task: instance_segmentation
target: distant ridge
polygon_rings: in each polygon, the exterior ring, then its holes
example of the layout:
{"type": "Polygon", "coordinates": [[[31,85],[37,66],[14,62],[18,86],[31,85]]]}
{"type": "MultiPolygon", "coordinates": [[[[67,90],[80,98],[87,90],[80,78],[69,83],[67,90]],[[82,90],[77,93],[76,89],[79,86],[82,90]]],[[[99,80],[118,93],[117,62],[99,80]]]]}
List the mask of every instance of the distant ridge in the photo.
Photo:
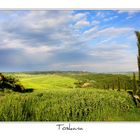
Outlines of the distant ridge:
{"type": "Polygon", "coordinates": [[[64,73],[76,73],[74,74],[82,73],[86,73],[84,74],[88,73],[86,74],[91,73],[106,74],[130,74],[134,72],[137,74],[138,72],[137,71],[133,71],[119,72],[97,72],[83,71],[61,71],[57,70],[59,71],[25,71],[11,72],[0,72],[1,73],[19,73],[34,74],[49,74],[64,73]]]}

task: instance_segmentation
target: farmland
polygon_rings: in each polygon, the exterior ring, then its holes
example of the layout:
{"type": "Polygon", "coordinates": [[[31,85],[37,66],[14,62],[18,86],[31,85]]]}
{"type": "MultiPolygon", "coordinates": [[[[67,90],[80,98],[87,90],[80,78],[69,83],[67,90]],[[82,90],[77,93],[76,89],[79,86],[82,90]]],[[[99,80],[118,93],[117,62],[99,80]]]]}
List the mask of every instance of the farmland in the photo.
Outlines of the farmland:
{"type": "Polygon", "coordinates": [[[83,72],[49,72],[43,73],[5,73],[5,75],[11,75],[19,79],[19,83],[23,85],[26,88],[31,88],[35,91],[27,93],[29,92],[20,93],[5,89],[5,90],[0,92],[0,120],[3,121],[140,121],[140,109],[136,107],[136,106],[132,98],[127,92],[126,90],[132,90],[132,80],[131,76],[123,74],[102,74],[83,72]],[[120,87],[121,91],[117,91],[118,89],[117,82],[118,76],[120,80],[120,87]],[[86,87],[82,87],[86,83],[91,83],[86,87]],[[127,86],[127,89],[124,89],[124,82],[127,86]],[[112,89],[112,83],[114,83],[114,89],[112,89]]]}

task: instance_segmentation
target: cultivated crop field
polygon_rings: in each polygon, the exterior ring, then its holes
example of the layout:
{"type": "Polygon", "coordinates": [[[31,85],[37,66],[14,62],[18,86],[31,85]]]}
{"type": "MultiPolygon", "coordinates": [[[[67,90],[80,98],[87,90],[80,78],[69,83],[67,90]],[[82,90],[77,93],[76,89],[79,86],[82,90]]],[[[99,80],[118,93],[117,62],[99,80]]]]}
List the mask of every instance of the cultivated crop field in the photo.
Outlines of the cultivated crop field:
{"type": "Polygon", "coordinates": [[[131,96],[127,92],[127,90],[132,90],[131,77],[126,74],[99,74],[93,73],[71,72],[55,72],[53,73],[7,73],[4,75],[11,75],[19,79],[19,83],[23,85],[25,88],[29,88],[33,89],[33,92],[27,92],[21,93],[6,89],[0,92],[0,121],[140,121],[140,109],[136,107],[136,106],[131,96]],[[120,84],[120,91],[118,91],[117,81],[119,76],[120,84]],[[124,90],[124,82],[126,86],[124,90]],[[113,90],[112,85],[114,88],[113,90]]]}
{"type": "Polygon", "coordinates": [[[73,88],[74,86],[74,82],[76,82],[76,79],[67,77],[65,76],[61,76],[54,74],[46,74],[48,75],[42,74],[42,75],[40,74],[38,75],[24,75],[20,77],[20,80],[23,85],[28,88],[39,89],[51,89],[56,88],[54,89],[65,88],[73,88]]]}

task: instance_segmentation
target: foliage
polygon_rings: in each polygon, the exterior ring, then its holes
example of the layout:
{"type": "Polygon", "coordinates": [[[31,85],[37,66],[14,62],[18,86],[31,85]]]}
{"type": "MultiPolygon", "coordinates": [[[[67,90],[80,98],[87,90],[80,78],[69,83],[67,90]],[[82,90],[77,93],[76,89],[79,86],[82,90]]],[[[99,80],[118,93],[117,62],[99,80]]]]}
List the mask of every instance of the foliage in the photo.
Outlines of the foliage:
{"type": "Polygon", "coordinates": [[[36,90],[30,93],[19,94],[16,92],[5,90],[5,92],[0,93],[0,120],[3,121],[119,121],[126,120],[124,121],[133,120],[140,120],[140,110],[136,106],[132,98],[128,93],[124,91],[124,83],[127,83],[128,89],[132,90],[133,86],[133,80],[130,76],[119,74],[106,74],[84,73],[69,73],[60,73],[56,72],[58,73],[46,74],[16,73],[5,74],[7,78],[12,75],[18,79],[21,84],[29,90],[33,88],[36,90]],[[119,78],[121,91],[117,93],[118,85],[118,76],[119,78]],[[91,86],[82,87],[87,84],[91,86]],[[105,90],[109,88],[111,90],[105,90]],[[79,87],[77,86],[79,83],[79,87]]]}
{"type": "Polygon", "coordinates": [[[7,89],[9,89],[20,92],[24,92],[25,90],[26,89],[22,86],[24,85],[21,85],[19,82],[18,84],[19,81],[14,77],[10,76],[6,76],[1,73],[0,74],[0,87],[2,90],[7,89]]]}
{"type": "Polygon", "coordinates": [[[111,90],[113,87],[111,86],[114,86],[114,90],[118,89],[118,78],[119,76],[120,84],[120,88],[124,90],[124,83],[126,83],[127,87],[128,91],[129,90],[133,89],[133,84],[132,77],[131,75],[123,74],[110,74],[98,73],[80,72],[59,72],[50,74],[51,72],[47,73],[49,74],[43,74],[46,72],[41,73],[42,72],[38,73],[12,73],[8,74],[11,75],[19,79],[20,82],[24,87],[28,88],[37,89],[47,90],[45,89],[59,89],[66,88],[64,89],[79,88],[84,88],[82,87],[88,88],[86,87],[90,88],[107,89],[109,84],[111,90]]]}
{"type": "Polygon", "coordinates": [[[137,42],[138,52],[138,58],[137,56],[138,62],[138,67],[139,79],[140,81],[140,32],[136,31],[135,32],[137,38],[137,42]]]}
{"type": "Polygon", "coordinates": [[[135,95],[137,91],[137,85],[136,80],[135,73],[133,73],[133,94],[135,95]]]}
{"type": "Polygon", "coordinates": [[[139,94],[140,96],[140,32],[136,31],[135,32],[137,38],[137,42],[138,54],[137,58],[138,68],[138,87],[137,94],[139,94]]]}
{"type": "Polygon", "coordinates": [[[42,91],[42,90],[34,92],[30,94],[19,94],[15,93],[7,95],[7,94],[0,96],[0,120],[3,121],[117,121],[140,120],[140,111],[137,107],[136,109],[134,102],[132,100],[130,95],[125,92],[121,91],[121,92],[114,91],[86,89],[56,89],[58,90],[54,90],[42,91]]]}
{"type": "Polygon", "coordinates": [[[93,88],[104,89],[105,86],[107,88],[109,83],[110,87],[112,84],[113,82],[114,84],[114,89],[118,89],[118,76],[120,79],[120,88],[123,89],[124,89],[124,83],[126,83],[128,87],[128,89],[132,89],[132,83],[131,76],[128,76],[124,74],[125,75],[121,74],[112,74],[96,73],[78,73],[74,74],[72,73],[68,74],[63,74],[63,75],[71,77],[77,79],[81,86],[85,81],[86,80],[91,83],[92,83],[92,86],[93,88]]]}
{"type": "Polygon", "coordinates": [[[127,89],[127,85],[125,81],[124,88],[125,92],[127,89]]]}
{"type": "Polygon", "coordinates": [[[113,91],[115,87],[114,86],[114,81],[112,84],[112,89],[113,91]]]}
{"type": "Polygon", "coordinates": [[[116,91],[120,91],[120,78],[118,76],[118,90],[116,91]]]}

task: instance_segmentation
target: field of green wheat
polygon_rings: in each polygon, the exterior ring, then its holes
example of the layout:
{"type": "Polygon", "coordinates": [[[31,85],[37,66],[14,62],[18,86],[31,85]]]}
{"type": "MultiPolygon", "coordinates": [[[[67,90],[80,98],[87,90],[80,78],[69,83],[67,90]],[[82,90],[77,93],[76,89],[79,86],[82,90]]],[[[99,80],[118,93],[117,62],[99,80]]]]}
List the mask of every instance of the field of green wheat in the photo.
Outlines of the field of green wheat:
{"type": "Polygon", "coordinates": [[[9,90],[5,90],[0,92],[0,121],[140,121],[140,109],[136,107],[134,102],[131,97],[124,88],[124,83],[127,83],[127,90],[131,90],[131,77],[124,75],[101,74],[81,73],[52,73],[42,74],[18,73],[14,73],[13,76],[19,79],[19,82],[25,87],[34,89],[34,92],[24,93],[20,93],[9,90]],[[117,91],[117,79],[119,75],[122,84],[120,85],[121,91],[117,91]],[[79,86],[79,82],[81,84],[93,83],[86,87],[79,86]],[[115,82],[114,89],[112,89],[112,83],[115,82]]]}

